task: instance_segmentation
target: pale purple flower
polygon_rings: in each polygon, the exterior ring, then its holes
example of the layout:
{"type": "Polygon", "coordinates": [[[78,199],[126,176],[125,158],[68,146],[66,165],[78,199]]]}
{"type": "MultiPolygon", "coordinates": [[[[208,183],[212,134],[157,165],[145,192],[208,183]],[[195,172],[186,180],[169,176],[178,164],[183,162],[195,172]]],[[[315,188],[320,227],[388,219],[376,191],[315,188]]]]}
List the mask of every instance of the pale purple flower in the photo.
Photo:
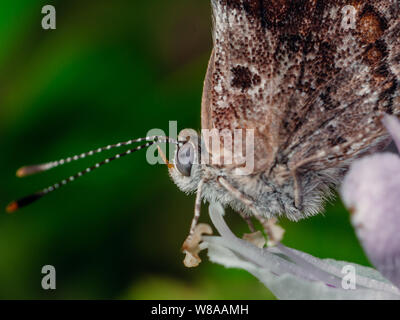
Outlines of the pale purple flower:
{"type": "Polygon", "coordinates": [[[235,236],[223,220],[224,210],[220,204],[210,204],[209,210],[210,216],[214,225],[221,236],[204,236],[201,245],[202,250],[207,248],[209,259],[213,262],[221,264],[227,267],[244,269],[254,275],[280,299],[400,299],[400,290],[381,276],[376,270],[351,263],[326,259],[322,260],[305,253],[287,247],[279,243],[275,247],[260,248],[249,242],[235,236]],[[355,269],[355,289],[344,289],[343,284],[344,278],[343,269],[346,265],[355,269]]]}
{"type": "MultiPolygon", "coordinates": [[[[400,288],[400,158],[398,154],[386,152],[367,156],[354,162],[344,180],[341,191],[343,201],[352,213],[351,220],[361,244],[372,264],[390,281],[400,288]]],[[[400,147],[400,122],[395,116],[385,116],[383,121],[398,148],[400,147]]]]}

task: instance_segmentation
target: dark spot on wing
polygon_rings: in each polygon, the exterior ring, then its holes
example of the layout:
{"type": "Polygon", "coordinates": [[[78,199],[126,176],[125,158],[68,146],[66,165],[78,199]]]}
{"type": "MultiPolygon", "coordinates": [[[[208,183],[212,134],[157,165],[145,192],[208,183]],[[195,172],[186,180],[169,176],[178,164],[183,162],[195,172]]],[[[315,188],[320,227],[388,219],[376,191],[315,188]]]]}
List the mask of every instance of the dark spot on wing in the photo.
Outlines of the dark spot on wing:
{"type": "Polygon", "coordinates": [[[378,40],[373,44],[369,45],[366,50],[365,57],[365,62],[370,65],[372,66],[377,65],[388,55],[388,52],[386,44],[382,40],[378,40]]]}
{"type": "Polygon", "coordinates": [[[364,9],[361,18],[358,22],[357,28],[359,35],[361,41],[365,43],[373,43],[379,39],[383,34],[384,30],[387,29],[387,24],[385,20],[376,12],[375,12],[373,8],[367,5],[364,9]]]}
{"type": "Polygon", "coordinates": [[[256,74],[253,74],[247,67],[241,66],[237,66],[231,69],[231,70],[233,78],[232,77],[231,85],[232,87],[244,90],[248,89],[256,85],[260,84],[261,80],[260,76],[256,74]]]}

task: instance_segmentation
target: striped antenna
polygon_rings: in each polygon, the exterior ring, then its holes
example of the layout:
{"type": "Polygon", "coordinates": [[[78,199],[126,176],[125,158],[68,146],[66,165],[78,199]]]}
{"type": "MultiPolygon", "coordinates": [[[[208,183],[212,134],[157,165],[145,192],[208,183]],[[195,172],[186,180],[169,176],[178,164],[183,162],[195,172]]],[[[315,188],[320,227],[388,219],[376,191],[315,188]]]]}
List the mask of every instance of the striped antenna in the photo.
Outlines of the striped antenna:
{"type": "Polygon", "coordinates": [[[79,155],[75,155],[67,158],[42,164],[33,165],[21,167],[22,168],[18,169],[16,175],[20,178],[28,176],[42,172],[79,160],[111,149],[118,148],[140,142],[147,141],[162,142],[167,143],[179,144],[179,142],[174,139],[168,137],[160,136],[151,136],[143,138],[133,139],[124,142],[120,142],[116,144],[113,144],[86,152],[79,155]]]}
{"type": "MultiPolygon", "coordinates": [[[[102,148],[86,153],[89,156],[96,152],[98,153],[102,151],[120,147],[124,145],[129,145],[134,142],[144,141],[148,141],[147,143],[128,150],[122,153],[117,154],[98,163],[63,180],[37,192],[12,202],[7,206],[6,210],[9,214],[38,200],[44,196],[77,179],[88,173],[93,171],[98,168],[115,160],[128,155],[157,143],[170,143],[179,145],[183,143],[171,138],[160,136],[155,136],[153,137],[149,137],[132,140],[122,143],[120,143],[102,148]]],[[[25,167],[32,172],[34,167],[44,167],[49,164],[44,164],[40,165],[25,167]]],[[[76,159],[73,156],[69,162],[84,158],[86,156],[76,159]]],[[[67,162],[57,164],[53,167],[61,165],[67,162]]],[[[32,174],[46,170],[44,169],[32,173],[32,174]]],[[[61,160],[52,163],[63,161],[61,160]]]]}

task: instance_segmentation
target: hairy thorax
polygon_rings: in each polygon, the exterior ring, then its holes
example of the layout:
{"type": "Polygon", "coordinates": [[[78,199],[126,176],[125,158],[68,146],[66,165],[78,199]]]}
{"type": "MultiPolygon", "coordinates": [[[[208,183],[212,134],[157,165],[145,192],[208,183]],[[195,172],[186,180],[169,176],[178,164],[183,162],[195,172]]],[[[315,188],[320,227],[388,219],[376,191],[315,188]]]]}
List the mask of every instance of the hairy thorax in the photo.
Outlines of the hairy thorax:
{"type": "Polygon", "coordinates": [[[285,179],[281,178],[280,169],[274,170],[270,173],[264,172],[246,176],[231,175],[223,170],[217,170],[211,167],[202,167],[203,174],[206,178],[206,182],[203,188],[203,198],[210,202],[218,202],[226,206],[230,206],[236,211],[245,213],[248,215],[260,215],[266,218],[285,216],[289,219],[296,221],[317,214],[322,210],[324,202],[332,195],[331,190],[337,186],[345,171],[344,168],[329,169],[319,172],[309,171],[302,174],[302,207],[298,208],[295,204],[294,187],[294,180],[289,176],[285,179]],[[218,182],[218,176],[224,177],[231,185],[252,202],[251,208],[245,204],[230,193],[218,182]]]}

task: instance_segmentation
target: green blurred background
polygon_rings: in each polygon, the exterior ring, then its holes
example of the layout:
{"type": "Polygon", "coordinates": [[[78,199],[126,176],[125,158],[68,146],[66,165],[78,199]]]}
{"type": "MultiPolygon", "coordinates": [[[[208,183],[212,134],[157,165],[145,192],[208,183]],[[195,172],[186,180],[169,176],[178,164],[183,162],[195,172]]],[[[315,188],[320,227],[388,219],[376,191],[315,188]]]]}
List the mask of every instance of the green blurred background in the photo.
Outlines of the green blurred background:
{"type": "MultiPolygon", "coordinates": [[[[152,128],[168,129],[168,120],[178,120],[178,129],[189,128],[200,129],[200,108],[202,84],[211,47],[210,0],[161,0],[139,1],[124,0],[62,1],[1,0],[0,10],[0,207],[4,208],[9,201],[42,188],[74,173],[104,156],[92,158],[45,173],[20,180],[15,177],[15,171],[22,165],[54,160],[96,147],[145,135],[152,128]],[[46,4],[54,4],[57,11],[57,30],[41,29],[41,7],[46,4]]],[[[0,214],[0,299],[274,299],[273,295],[256,279],[244,271],[228,269],[209,263],[203,252],[203,263],[196,269],[184,269],[180,247],[187,234],[192,217],[194,197],[181,193],[169,179],[165,166],[147,164],[144,151],[115,162],[83,178],[14,215],[0,214]],[[55,265],[57,272],[57,289],[52,291],[41,290],[41,267],[46,264],[55,265]]],[[[328,204],[325,214],[297,223],[281,221],[286,230],[285,244],[323,258],[333,258],[369,265],[350,225],[348,215],[340,202],[328,204]]],[[[247,229],[235,213],[228,212],[227,221],[238,234],[247,229]]],[[[209,222],[206,205],[201,220],[209,222]]]]}

